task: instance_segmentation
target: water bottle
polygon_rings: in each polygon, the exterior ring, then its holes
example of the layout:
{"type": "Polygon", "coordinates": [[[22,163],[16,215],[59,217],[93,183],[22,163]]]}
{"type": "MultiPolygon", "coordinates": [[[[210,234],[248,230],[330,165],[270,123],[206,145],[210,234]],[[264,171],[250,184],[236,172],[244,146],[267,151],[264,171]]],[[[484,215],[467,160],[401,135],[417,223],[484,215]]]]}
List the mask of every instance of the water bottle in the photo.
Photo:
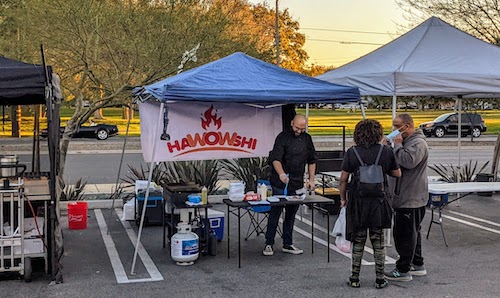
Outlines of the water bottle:
{"type": "Polygon", "coordinates": [[[260,188],[261,201],[262,199],[263,201],[267,199],[267,188],[266,184],[262,184],[260,188]]]}
{"type": "Polygon", "coordinates": [[[204,186],[202,189],[201,196],[202,204],[208,204],[208,189],[204,186]]]}

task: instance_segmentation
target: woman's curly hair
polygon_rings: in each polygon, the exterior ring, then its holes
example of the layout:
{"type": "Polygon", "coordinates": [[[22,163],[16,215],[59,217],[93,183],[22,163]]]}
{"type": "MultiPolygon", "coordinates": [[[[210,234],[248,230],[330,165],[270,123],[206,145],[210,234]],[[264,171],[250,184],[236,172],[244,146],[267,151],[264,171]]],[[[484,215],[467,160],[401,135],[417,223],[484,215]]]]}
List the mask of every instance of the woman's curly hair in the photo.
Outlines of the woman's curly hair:
{"type": "Polygon", "coordinates": [[[382,140],[383,134],[383,128],[381,124],[377,120],[371,119],[366,119],[357,123],[355,129],[353,136],[355,144],[359,146],[368,147],[372,145],[378,144],[382,140]]]}

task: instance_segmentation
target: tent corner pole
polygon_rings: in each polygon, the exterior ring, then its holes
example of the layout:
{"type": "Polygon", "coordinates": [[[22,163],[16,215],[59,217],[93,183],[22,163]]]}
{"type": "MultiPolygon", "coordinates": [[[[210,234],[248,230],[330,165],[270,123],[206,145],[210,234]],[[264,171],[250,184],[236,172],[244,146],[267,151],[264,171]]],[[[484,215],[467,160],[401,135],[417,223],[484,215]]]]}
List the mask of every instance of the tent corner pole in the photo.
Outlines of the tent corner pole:
{"type": "Polygon", "coordinates": [[[163,111],[165,103],[161,101],[158,117],[157,125],[153,135],[154,135],[154,141],[151,159],[150,167],[150,171],[148,177],[147,190],[146,188],[145,200],[143,205],[143,209],[141,213],[141,218],[137,237],[137,241],[135,247],[131,269],[131,275],[135,275],[135,268],[138,251],[138,248],[140,244],[142,233],[143,226],[149,194],[150,186],[155,165],[154,159],[156,151],[156,142],[158,135],[158,131],[160,123],[162,123],[163,115],[162,111],[163,111]]]}
{"type": "MultiPolygon", "coordinates": [[[[462,95],[458,95],[458,100],[457,98],[458,104],[458,144],[457,148],[458,154],[458,168],[460,172],[461,166],[461,139],[462,131],[461,133],[462,127],[462,119],[461,115],[462,111],[462,95]]],[[[460,175],[458,175],[457,178],[458,181],[456,182],[460,182],[460,175]]]]}
{"type": "Polygon", "coordinates": [[[307,120],[306,125],[306,131],[308,134],[309,130],[309,107],[310,109],[309,103],[306,103],[306,110],[305,115],[307,120]]]}
{"type": "MultiPolygon", "coordinates": [[[[116,198],[118,194],[119,178],[120,180],[121,171],[123,163],[125,151],[129,134],[129,130],[131,121],[131,113],[130,109],[132,109],[132,105],[129,105],[127,126],[126,128],[126,132],[122,149],[120,161],[115,185],[114,194],[112,194],[112,203],[110,209],[109,215],[109,219],[111,219],[112,211],[114,209],[115,203],[116,198]]],[[[108,233],[109,235],[109,231],[108,229],[108,233]]]]}
{"type": "Polygon", "coordinates": [[[393,119],[396,118],[397,106],[397,96],[394,94],[392,97],[392,117],[393,119]]]}
{"type": "Polygon", "coordinates": [[[365,121],[367,119],[364,107],[364,105],[362,101],[359,102],[361,113],[362,113],[362,117],[365,121]]]}

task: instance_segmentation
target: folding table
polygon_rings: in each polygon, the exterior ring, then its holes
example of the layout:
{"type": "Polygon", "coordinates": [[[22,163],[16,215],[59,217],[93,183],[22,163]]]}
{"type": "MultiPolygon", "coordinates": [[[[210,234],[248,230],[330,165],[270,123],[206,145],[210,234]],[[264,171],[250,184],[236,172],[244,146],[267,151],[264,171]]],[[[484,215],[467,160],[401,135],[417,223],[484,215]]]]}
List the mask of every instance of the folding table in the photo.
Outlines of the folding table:
{"type": "Polygon", "coordinates": [[[428,239],[430,232],[433,223],[440,225],[445,245],[448,246],[444,232],[442,221],[442,209],[447,205],[466,196],[476,192],[491,192],[500,191],[500,182],[459,182],[457,183],[437,183],[428,185],[429,198],[428,205],[431,209],[431,219],[426,238],[428,239]],[[456,193],[460,195],[456,198],[452,200],[448,200],[448,195],[451,193],[456,193]],[[434,220],[434,210],[438,208],[438,220],[434,220]]]}
{"type": "MultiPolygon", "coordinates": [[[[239,202],[233,202],[227,198],[222,201],[227,205],[227,211],[228,216],[227,225],[228,226],[227,231],[228,258],[230,258],[230,238],[231,233],[230,226],[230,214],[237,216],[238,220],[238,267],[241,268],[241,219],[245,213],[241,214],[241,208],[246,209],[251,206],[247,201],[239,202]]],[[[334,202],[329,199],[322,196],[316,195],[307,195],[304,200],[296,201],[289,201],[282,199],[278,202],[273,202],[269,204],[272,206],[283,206],[295,204],[302,204],[311,206],[314,204],[322,203],[327,204],[331,204],[334,202]]],[[[326,230],[328,231],[327,236],[327,261],[330,262],[330,226],[329,215],[327,218],[327,225],[326,230]]],[[[314,253],[314,212],[311,212],[311,253],[314,253]]]]}

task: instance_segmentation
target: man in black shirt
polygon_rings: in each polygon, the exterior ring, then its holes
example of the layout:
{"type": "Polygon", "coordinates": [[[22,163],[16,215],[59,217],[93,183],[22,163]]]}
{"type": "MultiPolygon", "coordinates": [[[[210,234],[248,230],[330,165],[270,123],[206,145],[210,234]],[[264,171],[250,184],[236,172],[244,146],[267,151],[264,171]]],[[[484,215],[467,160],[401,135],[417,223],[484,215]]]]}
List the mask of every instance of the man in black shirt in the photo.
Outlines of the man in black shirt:
{"type": "MultiPolygon", "coordinates": [[[[306,187],[311,190],[314,189],[314,178],[316,167],[316,155],[314,146],[310,135],[305,133],[307,120],[305,116],[299,114],[294,117],[291,123],[291,129],[281,132],[277,137],[273,149],[270,154],[269,160],[272,164],[272,171],[270,181],[274,195],[283,195],[286,187],[288,195],[296,195],[296,190],[304,188],[304,181],[305,165],[308,164],[309,179],[306,187]]],[[[300,205],[293,205],[285,206],[285,218],[283,224],[283,252],[294,254],[300,254],[304,251],[293,245],[292,235],[294,224],[295,215],[300,205]]],[[[269,256],[274,254],[273,250],[274,240],[279,220],[283,207],[274,205],[271,209],[266,234],[266,244],[263,254],[269,256]]]]}

